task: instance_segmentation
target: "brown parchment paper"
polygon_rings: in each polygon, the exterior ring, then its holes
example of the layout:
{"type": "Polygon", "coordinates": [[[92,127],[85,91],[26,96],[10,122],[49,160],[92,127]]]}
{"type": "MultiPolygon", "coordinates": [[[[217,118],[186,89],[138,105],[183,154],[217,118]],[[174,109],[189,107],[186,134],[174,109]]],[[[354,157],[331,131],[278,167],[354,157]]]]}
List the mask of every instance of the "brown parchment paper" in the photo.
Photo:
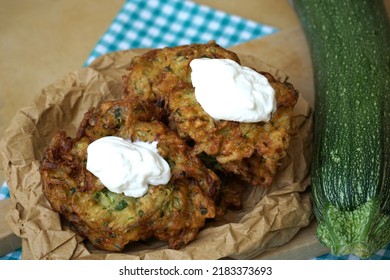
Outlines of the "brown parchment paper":
{"type": "MultiPolygon", "coordinates": [[[[230,211],[220,219],[209,221],[195,240],[180,250],[169,250],[165,243],[153,239],[143,242],[134,242],[128,245],[123,252],[117,253],[97,250],[75,232],[69,224],[53,211],[42,191],[41,179],[38,171],[43,154],[53,134],[58,130],[65,130],[69,136],[73,137],[85,112],[92,106],[97,106],[101,101],[120,98],[122,94],[122,77],[132,57],[146,51],[141,49],[113,53],[103,56],[92,63],[90,67],[72,72],[45,88],[31,105],[21,109],[13,119],[0,142],[1,160],[7,179],[11,194],[12,205],[7,215],[7,221],[13,232],[23,239],[23,249],[29,250],[29,258],[36,259],[214,259],[227,258],[246,259],[254,257],[262,252],[276,248],[288,242],[302,228],[308,225],[313,216],[310,191],[308,190],[310,182],[309,173],[311,153],[312,125],[312,111],[308,103],[300,96],[296,106],[294,118],[296,129],[286,156],[281,163],[275,182],[268,189],[256,188],[248,188],[243,201],[244,208],[239,211],[230,211]]],[[[253,57],[241,55],[242,64],[272,73],[282,81],[288,77],[282,72],[253,57]]]]}

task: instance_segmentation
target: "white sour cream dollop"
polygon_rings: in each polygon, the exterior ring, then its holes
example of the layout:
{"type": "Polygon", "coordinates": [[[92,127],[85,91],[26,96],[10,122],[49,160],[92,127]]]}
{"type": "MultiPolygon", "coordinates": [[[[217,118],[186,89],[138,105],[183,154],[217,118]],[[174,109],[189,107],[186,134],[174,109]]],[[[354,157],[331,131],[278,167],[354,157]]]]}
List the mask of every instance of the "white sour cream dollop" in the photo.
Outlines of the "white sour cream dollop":
{"type": "Polygon", "coordinates": [[[87,161],[86,168],[99,179],[104,186],[114,193],[123,193],[127,196],[136,197],[142,197],[147,191],[149,185],[154,185],[167,184],[171,176],[169,164],[159,155],[157,148],[157,141],[150,143],[139,141],[132,142],[116,136],[108,136],[99,139],[91,143],[87,149],[87,161]]]}
{"type": "Polygon", "coordinates": [[[190,61],[192,86],[193,85],[195,89],[195,97],[205,111],[213,118],[217,120],[223,120],[243,122],[252,122],[269,121],[276,108],[275,92],[265,76],[248,67],[242,66],[230,59],[218,59],[201,58],[190,61]]]}

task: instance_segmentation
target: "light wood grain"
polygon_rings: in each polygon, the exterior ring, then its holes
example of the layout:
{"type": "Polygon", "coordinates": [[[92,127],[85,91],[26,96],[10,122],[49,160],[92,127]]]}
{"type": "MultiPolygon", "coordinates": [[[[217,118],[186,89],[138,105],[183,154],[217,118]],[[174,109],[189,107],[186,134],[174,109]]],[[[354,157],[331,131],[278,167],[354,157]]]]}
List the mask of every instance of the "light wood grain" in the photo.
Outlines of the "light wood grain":
{"type": "MultiPolygon", "coordinates": [[[[80,68],[88,57],[100,37],[104,33],[123,4],[124,0],[60,0],[56,1],[44,0],[1,0],[0,17],[0,117],[0,136],[8,126],[11,119],[21,107],[28,105],[40,92],[42,88],[59,79],[69,72],[80,68]]],[[[0,184],[5,179],[4,173],[0,172],[0,184]]]]}
{"type": "Polygon", "coordinates": [[[196,0],[196,2],[240,16],[254,21],[272,26],[282,30],[298,26],[299,22],[295,13],[289,0],[239,0],[241,1],[233,0],[196,0]]]}

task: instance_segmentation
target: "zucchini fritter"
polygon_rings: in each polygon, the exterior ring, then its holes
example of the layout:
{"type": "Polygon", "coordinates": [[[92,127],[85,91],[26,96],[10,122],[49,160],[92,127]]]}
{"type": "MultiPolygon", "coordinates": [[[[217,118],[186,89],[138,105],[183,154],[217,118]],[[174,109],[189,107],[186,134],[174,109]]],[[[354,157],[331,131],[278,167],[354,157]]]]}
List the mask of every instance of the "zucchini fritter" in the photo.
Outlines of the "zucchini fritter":
{"type": "Polygon", "coordinates": [[[195,238],[200,228],[204,226],[206,219],[215,217],[216,209],[214,201],[220,188],[220,179],[197,158],[183,140],[158,120],[162,117],[162,110],[154,105],[138,102],[116,101],[108,101],[102,103],[98,109],[93,108],[86,113],[75,138],[66,137],[65,132],[59,132],[53,137],[42,162],[40,170],[43,182],[43,189],[54,210],[59,212],[72,223],[80,234],[88,238],[95,247],[106,250],[121,251],[128,242],[155,237],[168,243],[170,248],[178,249],[195,238]],[[101,137],[113,135],[128,139],[149,142],[158,141],[158,152],[170,165],[172,177],[167,185],[150,186],[147,194],[140,198],[135,198],[111,192],[103,186],[99,180],[86,169],[87,146],[93,141],[101,137]]]}
{"type": "MultiPolygon", "coordinates": [[[[259,72],[266,77],[275,91],[277,105],[277,109],[269,122],[250,123],[216,120],[207,114],[196,100],[190,74],[191,70],[189,65],[192,59],[205,57],[212,58],[228,58],[240,63],[236,54],[219,46],[214,42],[206,44],[196,44],[171,48],[158,49],[150,51],[133,59],[130,65],[128,74],[124,78],[124,99],[129,100],[141,100],[159,106],[165,110],[168,120],[169,127],[177,132],[189,145],[193,146],[195,153],[199,155],[203,153],[218,163],[218,167],[228,174],[235,174],[241,179],[255,186],[261,186],[265,187],[271,184],[276,173],[279,161],[285,154],[292,131],[292,120],[293,110],[298,98],[298,93],[289,82],[279,82],[271,74],[264,72],[259,72]]],[[[211,76],[210,83],[214,82],[211,76]]]]}
{"type": "Polygon", "coordinates": [[[262,72],[275,90],[277,109],[269,122],[248,123],[216,120],[209,116],[195,99],[191,78],[190,61],[196,58],[227,58],[240,63],[238,56],[234,53],[222,48],[213,41],[207,44],[198,44],[153,50],[132,59],[127,75],[123,77],[124,89],[123,100],[102,102],[98,108],[92,108],[86,113],[74,138],[68,137],[65,132],[59,132],[53,137],[45,154],[40,168],[43,184],[43,190],[54,210],[60,213],[75,226],[76,230],[98,248],[106,250],[120,251],[130,242],[154,237],[167,242],[170,248],[177,249],[194,240],[208,218],[214,218],[224,214],[227,207],[238,209],[242,206],[240,197],[247,184],[265,187],[271,185],[281,158],[285,156],[292,131],[293,110],[298,98],[298,93],[290,83],[277,81],[270,73],[262,72]],[[92,173],[86,169],[87,147],[91,142],[105,136],[117,136],[134,141],[158,142],[157,147],[160,154],[169,164],[171,171],[171,178],[167,185],[150,186],[144,197],[136,198],[110,192],[92,173]]]}

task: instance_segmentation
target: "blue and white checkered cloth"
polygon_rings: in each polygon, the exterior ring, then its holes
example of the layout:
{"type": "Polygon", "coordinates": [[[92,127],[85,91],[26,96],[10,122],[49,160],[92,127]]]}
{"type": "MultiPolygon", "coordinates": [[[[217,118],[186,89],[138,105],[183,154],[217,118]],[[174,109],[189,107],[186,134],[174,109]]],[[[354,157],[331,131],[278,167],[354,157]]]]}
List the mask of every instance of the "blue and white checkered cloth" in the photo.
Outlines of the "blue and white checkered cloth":
{"type": "Polygon", "coordinates": [[[2,200],[10,197],[10,193],[8,188],[5,182],[1,185],[0,190],[0,200],[2,200]]]}
{"type": "MultiPolygon", "coordinates": [[[[359,260],[359,258],[354,255],[336,256],[335,256],[331,254],[325,254],[314,259],[319,260],[359,260]]],[[[390,244],[385,248],[380,250],[373,255],[369,260],[390,260],[390,244]]]]}
{"type": "MultiPolygon", "coordinates": [[[[89,65],[95,58],[110,52],[134,48],[156,48],[195,43],[205,43],[213,39],[220,45],[226,48],[271,34],[278,30],[275,28],[246,19],[186,0],[127,0],[107,30],[97,43],[83,66],[89,65]]],[[[0,260],[20,260],[22,252],[20,249],[4,256],[0,256],[0,260]]],[[[390,244],[386,249],[378,251],[372,259],[390,259],[390,244]]],[[[328,253],[315,259],[357,259],[353,256],[336,257],[328,253]]],[[[9,198],[9,190],[5,183],[0,188],[0,199],[9,198]]]]}
{"type": "Polygon", "coordinates": [[[106,53],[121,50],[133,48],[157,48],[194,43],[206,43],[211,40],[214,40],[223,47],[229,47],[270,34],[278,30],[275,28],[233,15],[202,5],[190,1],[174,0],[127,0],[104,35],[100,39],[86,62],[86,66],[96,58],[106,53]]]}
{"type": "MultiPolygon", "coordinates": [[[[0,260],[20,260],[22,255],[22,251],[21,248],[19,249],[14,251],[6,255],[2,256],[0,256],[0,260]]],[[[0,200],[7,199],[10,197],[10,193],[8,188],[5,182],[0,186],[0,200]]],[[[5,213],[1,213],[2,215],[5,213]]]]}
{"type": "Polygon", "coordinates": [[[3,260],[21,260],[22,258],[22,248],[20,248],[16,250],[3,256],[0,256],[0,261],[3,260]]]}

